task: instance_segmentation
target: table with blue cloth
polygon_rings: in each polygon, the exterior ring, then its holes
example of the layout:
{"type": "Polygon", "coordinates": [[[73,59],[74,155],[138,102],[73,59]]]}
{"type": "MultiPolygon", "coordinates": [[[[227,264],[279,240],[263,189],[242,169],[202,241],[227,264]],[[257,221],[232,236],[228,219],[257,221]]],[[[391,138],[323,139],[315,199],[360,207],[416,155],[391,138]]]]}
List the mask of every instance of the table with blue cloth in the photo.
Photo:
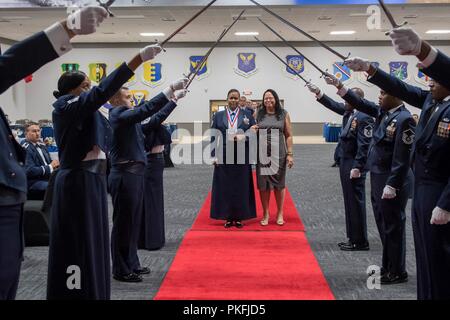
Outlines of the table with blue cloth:
{"type": "Polygon", "coordinates": [[[329,123],[325,123],[323,129],[323,135],[325,139],[326,142],[338,142],[341,131],[342,126],[339,124],[329,123]]]}

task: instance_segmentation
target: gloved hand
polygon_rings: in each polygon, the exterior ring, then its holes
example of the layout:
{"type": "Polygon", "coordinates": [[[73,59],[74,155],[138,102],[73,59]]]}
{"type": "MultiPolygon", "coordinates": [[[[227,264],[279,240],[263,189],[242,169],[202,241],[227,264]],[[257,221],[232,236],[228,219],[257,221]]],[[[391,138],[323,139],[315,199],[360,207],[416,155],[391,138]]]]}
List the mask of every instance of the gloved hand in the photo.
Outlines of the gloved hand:
{"type": "Polygon", "coordinates": [[[386,185],[383,190],[382,199],[394,199],[396,196],[396,189],[388,185],[386,185]]]}
{"type": "Polygon", "coordinates": [[[103,7],[97,6],[88,6],[80,9],[69,15],[67,19],[67,28],[77,35],[84,35],[91,34],[96,32],[96,28],[102,23],[104,19],[108,17],[108,12],[103,7]]]}
{"type": "Polygon", "coordinates": [[[153,59],[162,51],[162,47],[158,44],[154,44],[145,47],[140,50],[140,56],[143,62],[148,61],[153,59]]]}
{"type": "Polygon", "coordinates": [[[394,29],[390,31],[389,35],[392,41],[392,43],[396,52],[401,55],[412,55],[416,56],[420,54],[421,51],[422,41],[418,34],[414,30],[410,28],[397,28],[399,29],[394,29]]]}
{"type": "Polygon", "coordinates": [[[317,95],[320,93],[320,89],[315,85],[312,83],[310,82],[306,84],[306,85],[311,92],[317,95]]]}
{"type": "Polygon", "coordinates": [[[362,72],[360,71],[366,72],[369,70],[370,66],[370,61],[366,59],[358,57],[354,57],[346,60],[344,63],[347,67],[356,72],[362,72]]]}
{"type": "Polygon", "coordinates": [[[177,101],[182,98],[184,98],[187,94],[188,90],[184,89],[180,89],[182,90],[178,90],[174,92],[174,96],[173,100],[177,101]]]}
{"type": "Polygon", "coordinates": [[[326,73],[325,77],[324,75],[324,80],[325,80],[327,84],[332,85],[338,88],[342,87],[342,84],[340,80],[333,75],[329,73],[326,73]]]}
{"type": "Polygon", "coordinates": [[[447,224],[450,220],[450,212],[442,209],[436,206],[432,212],[432,216],[430,222],[430,224],[441,225],[447,224]]]}
{"type": "Polygon", "coordinates": [[[350,179],[356,179],[361,177],[361,173],[359,169],[355,168],[353,168],[350,173],[350,179]]]}
{"type": "Polygon", "coordinates": [[[181,78],[171,84],[171,86],[170,86],[173,91],[180,90],[185,88],[189,81],[189,79],[187,78],[181,78]]]}

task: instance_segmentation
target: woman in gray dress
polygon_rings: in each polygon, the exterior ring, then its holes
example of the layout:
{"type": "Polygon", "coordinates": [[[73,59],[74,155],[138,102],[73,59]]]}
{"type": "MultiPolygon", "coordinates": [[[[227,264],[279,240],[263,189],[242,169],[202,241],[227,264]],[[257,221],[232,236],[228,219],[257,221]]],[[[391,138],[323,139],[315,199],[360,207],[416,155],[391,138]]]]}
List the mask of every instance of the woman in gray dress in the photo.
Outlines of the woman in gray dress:
{"type": "Polygon", "coordinates": [[[257,183],[264,212],[263,217],[260,223],[264,226],[268,225],[269,221],[269,203],[271,190],[273,190],[277,204],[277,216],[276,223],[281,226],[284,225],[283,214],[283,207],[285,195],[285,184],[286,166],[290,169],[293,165],[293,140],[290,117],[287,111],[282,109],[278,95],[273,89],[267,89],[263,96],[263,102],[257,113],[256,117],[257,125],[253,127],[258,131],[258,144],[257,183]]]}

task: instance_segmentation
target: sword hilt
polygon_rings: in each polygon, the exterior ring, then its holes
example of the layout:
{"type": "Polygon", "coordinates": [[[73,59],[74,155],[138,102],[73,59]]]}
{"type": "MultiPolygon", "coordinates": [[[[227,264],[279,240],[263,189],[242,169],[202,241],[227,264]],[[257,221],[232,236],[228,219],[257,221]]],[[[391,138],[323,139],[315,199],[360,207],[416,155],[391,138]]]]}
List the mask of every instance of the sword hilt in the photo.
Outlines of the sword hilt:
{"type": "MultiPolygon", "coordinates": [[[[393,28],[396,29],[400,28],[408,24],[407,20],[406,22],[405,20],[401,25],[397,25],[393,28]]],[[[384,35],[388,36],[390,32],[391,31],[388,31],[384,33],[386,34],[384,35]]]]}
{"type": "Polygon", "coordinates": [[[347,56],[343,59],[343,62],[345,62],[351,55],[350,51],[347,56]]]}
{"type": "Polygon", "coordinates": [[[102,7],[106,10],[110,17],[114,17],[114,15],[110,10],[106,3],[103,3],[99,0],[97,0],[97,1],[101,7],[102,7]]]}
{"type": "Polygon", "coordinates": [[[165,51],[166,53],[166,49],[162,46],[162,43],[161,45],[158,39],[155,39],[156,44],[161,46],[161,47],[164,53],[165,51]]]}

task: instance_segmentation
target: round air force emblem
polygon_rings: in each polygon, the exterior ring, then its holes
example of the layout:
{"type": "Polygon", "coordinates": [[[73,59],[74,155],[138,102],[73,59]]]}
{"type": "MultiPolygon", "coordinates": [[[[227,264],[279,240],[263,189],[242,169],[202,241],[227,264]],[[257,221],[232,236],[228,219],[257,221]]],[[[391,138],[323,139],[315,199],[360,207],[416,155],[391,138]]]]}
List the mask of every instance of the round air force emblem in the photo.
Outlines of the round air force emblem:
{"type": "Polygon", "coordinates": [[[405,144],[410,145],[414,142],[415,134],[413,130],[412,129],[408,129],[404,131],[402,135],[402,140],[405,144]]]}

